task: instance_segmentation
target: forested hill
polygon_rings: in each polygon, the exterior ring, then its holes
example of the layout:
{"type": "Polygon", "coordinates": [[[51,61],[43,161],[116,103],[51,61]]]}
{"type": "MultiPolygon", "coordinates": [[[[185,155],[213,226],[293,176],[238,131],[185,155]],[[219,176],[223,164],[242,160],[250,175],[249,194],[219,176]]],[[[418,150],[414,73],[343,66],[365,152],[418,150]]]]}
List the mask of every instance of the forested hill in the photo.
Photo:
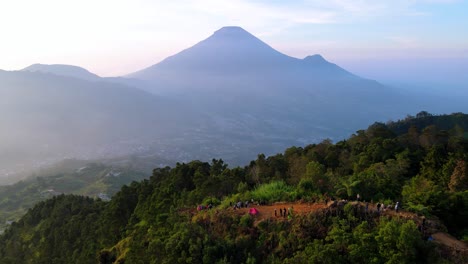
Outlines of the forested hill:
{"type": "MultiPolygon", "coordinates": [[[[434,232],[447,232],[462,240],[468,241],[468,141],[464,136],[464,125],[458,123],[440,128],[437,123],[427,123],[425,127],[408,125],[412,122],[422,123],[426,116],[417,116],[408,120],[386,125],[377,123],[345,140],[333,144],[328,140],[304,147],[291,147],[283,153],[268,157],[261,154],[246,167],[229,168],[222,160],[214,160],[210,163],[198,161],[154,170],[151,178],[125,186],[108,202],[77,196],[61,195],[38,204],[0,236],[0,263],[332,263],[467,263],[468,251],[428,240],[434,232]],[[252,216],[233,209],[232,205],[239,201],[254,201],[283,207],[276,202],[304,203],[312,205],[324,204],[328,200],[356,199],[358,193],[362,202],[344,203],[300,214],[291,213],[286,219],[260,209],[260,216],[252,216]],[[398,201],[401,208],[399,212],[388,210],[380,214],[375,211],[375,204],[394,205],[398,201]],[[213,209],[198,212],[195,208],[199,205],[213,204],[213,209]],[[409,131],[396,133],[393,128],[406,126],[409,131]],[[363,209],[370,200],[369,209],[363,209]]],[[[433,118],[439,120],[465,119],[467,115],[455,114],[433,118]]]]}
{"type": "Polygon", "coordinates": [[[89,196],[106,200],[114,194],[119,191],[122,186],[136,180],[142,180],[149,175],[135,169],[111,166],[98,163],[90,163],[89,161],[67,160],[52,167],[36,172],[35,176],[15,183],[11,185],[0,186],[0,234],[10,222],[19,220],[25,213],[37,203],[59,194],[76,194],[89,196]]]}
{"type": "Polygon", "coordinates": [[[438,129],[447,131],[453,129],[459,131],[453,131],[459,133],[463,130],[466,137],[468,130],[468,115],[461,113],[455,113],[448,115],[434,115],[429,113],[425,111],[421,111],[415,116],[409,116],[405,119],[397,122],[389,122],[388,126],[394,133],[400,134],[407,133],[411,126],[421,130],[427,127],[434,126],[438,129]]]}

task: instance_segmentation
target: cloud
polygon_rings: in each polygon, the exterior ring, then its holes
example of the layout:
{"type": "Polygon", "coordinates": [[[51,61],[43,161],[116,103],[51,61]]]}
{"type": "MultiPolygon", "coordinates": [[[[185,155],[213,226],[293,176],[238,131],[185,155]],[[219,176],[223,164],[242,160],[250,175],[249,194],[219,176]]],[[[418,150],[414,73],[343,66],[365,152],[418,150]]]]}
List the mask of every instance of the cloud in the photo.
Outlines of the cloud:
{"type": "MultiPolygon", "coordinates": [[[[267,37],[270,42],[281,36],[296,37],[298,43],[307,38],[298,36],[310,34],[310,28],[320,28],[310,41],[334,40],[347,38],[339,26],[350,28],[357,34],[365,33],[366,27],[354,26],[358,24],[373,25],[384,19],[391,20],[414,16],[428,16],[438,8],[424,8],[428,6],[449,5],[461,2],[454,0],[293,0],[288,1],[254,0],[179,0],[175,1],[159,0],[88,0],[74,1],[52,0],[16,0],[14,1],[0,1],[0,30],[2,37],[0,44],[0,69],[21,68],[34,62],[53,63],[79,63],[91,69],[99,63],[104,65],[97,72],[105,75],[104,63],[117,54],[124,61],[138,61],[142,64],[148,64],[163,58],[195,43],[220,27],[228,25],[238,25],[258,36],[267,37]]],[[[400,39],[400,44],[415,45],[414,41],[400,39]]],[[[392,34],[411,35],[406,32],[392,32],[392,34]]],[[[395,38],[391,42],[396,44],[399,39],[395,38]]],[[[345,45],[352,45],[352,40],[345,45]]]]}
{"type": "Polygon", "coordinates": [[[386,38],[389,40],[393,43],[393,44],[399,48],[409,49],[412,48],[416,48],[421,46],[421,42],[416,38],[415,37],[403,36],[390,36],[386,38]]]}
{"type": "Polygon", "coordinates": [[[445,4],[451,4],[460,2],[463,0],[420,0],[418,2],[424,3],[428,3],[445,4]]]}
{"type": "Polygon", "coordinates": [[[373,0],[296,0],[284,2],[261,0],[232,0],[228,1],[212,0],[184,0],[177,1],[177,5],[185,6],[187,10],[192,10],[191,15],[198,13],[233,23],[242,23],[251,27],[261,29],[262,32],[280,32],[294,26],[318,24],[329,24],[352,23],[356,21],[371,21],[376,18],[406,16],[427,16],[431,14],[425,10],[421,10],[421,6],[436,4],[452,4],[460,1],[457,0],[381,0],[377,1],[373,0]]]}
{"type": "Polygon", "coordinates": [[[289,4],[284,6],[282,5],[275,5],[244,0],[235,0],[227,2],[216,0],[206,0],[201,2],[197,1],[192,3],[193,9],[198,10],[210,15],[221,16],[234,20],[246,20],[259,23],[281,22],[288,24],[319,24],[334,23],[336,14],[331,10],[326,10],[315,7],[305,7],[301,5],[289,4]]]}

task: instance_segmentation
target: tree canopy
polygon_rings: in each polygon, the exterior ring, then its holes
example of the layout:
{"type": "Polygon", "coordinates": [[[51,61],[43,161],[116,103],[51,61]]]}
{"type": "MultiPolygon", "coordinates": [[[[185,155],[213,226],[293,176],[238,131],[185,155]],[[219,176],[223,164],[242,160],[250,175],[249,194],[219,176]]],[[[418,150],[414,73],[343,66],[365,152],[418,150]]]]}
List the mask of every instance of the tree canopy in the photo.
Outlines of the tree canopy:
{"type": "MultiPolygon", "coordinates": [[[[466,116],[460,114],[441,116],[419,115],[406,120],[385,124],[378,123],[356,133],[346,140],[334,143],[327,141],[302,147],[292,147],[279,154],[268,157],[262,154],[247,166],[231,168],[221,160],[214,159],[210,162],[194,161],[187,163],[178,163],[175,167],[156,168],[149,179],[123,186],[109,202],[73,195],[61,195],[37,204],[0,236],[0,263],[292,263],[440,263],[440,247],[426,240],[428,235],[421,232],[420,223],[411,219],[371,214],[362,206],[371,201],[388,205],[398,202],[405,211],[440,220],[450,233],[463,240],[468,240],[468,191],[466,183],[466,172],[468,141],[463,132],[466,116]],[[362,203],[357,205],[349,203],[335,210],[300,215],[284,220],[268,219],[256,222],[254,216],[234,214],[232,207],[238,201],[252,201],[266,203],[281,201],[297,201],[321,203],[331,200],[354,199],[359,192],[362,203]],[[213,205],[214,209],[198,213],[195,209],[199,205],[213,205]]],[[[448,261],[463,263],[463,259],[449,258],[448,261]]]]}

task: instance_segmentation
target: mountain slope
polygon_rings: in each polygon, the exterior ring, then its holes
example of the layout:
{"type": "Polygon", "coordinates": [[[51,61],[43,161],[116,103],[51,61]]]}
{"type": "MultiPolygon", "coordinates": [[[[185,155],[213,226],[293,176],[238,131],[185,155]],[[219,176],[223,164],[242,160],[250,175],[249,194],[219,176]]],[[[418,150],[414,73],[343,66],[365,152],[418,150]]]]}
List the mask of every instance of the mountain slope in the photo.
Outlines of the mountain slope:
{"type": "Polygon", "coordinates": [[[189,75],[208,74],[218,74],[224,76],[237,75],[241,74],[246,75],[258,75],[276,73],[283,71],[289,72],[294,71],[307,71],[311,74],[324,68],[330,69],[330,74],[336,74],[332,77],[343,76],[350,76],[351,74],[342,69],[327,62],[320,56],[313,56],[302,60],[288,56],[277,51],[248,32],[239,27],[223,27],[215,32],[212,36],[181,52],[164,60],[159,63],[135,73],[129,75],[129,77],[140,79],[152,80],[177,74],[189,75]]]}
{"type": "Polygon", "coordinates": [[[219,130],[246,138],[250,137],[255,143],[254,135],[260,135],[271,143],[282,145],[276,151],[289,145],[321,140],[325,137],[342,138],[374,120],[385,121],[420,110],[416,100],[374,81],[361,78],[324,59],[320,54],[298,59],[282,54],[243,29],[238,27],[224,27],[217,31],[213,35],[191,47],[156,64],[128,76],[154,83],[141,88],[153,93],[176,97],[195,109],[204,113],[219,130]]]}
{"type": "Polygon", "coordinates": [[[5,173],[17,164],[16,169],[22,169],[28,166],[38,166],[54,162],[61,159],[73,157],[84,159],[121,156],[131,153],[142,147],[141,142],[152,142],[166,136],[176,137],[184,133],[187,128],[191,127],[191,114],[184,111],[182,106],[175,108],[176,103],[168,99],[163,100],[153,95],[137,89],[114,83],[102,82],[90,82],[74,78],[43,73],[22,71],[14,72],[0,71],[0,117],[2,129],[0,131],[0,172],[5,173]],[[179,120],[175,125],[173,120],[179,120]]]}

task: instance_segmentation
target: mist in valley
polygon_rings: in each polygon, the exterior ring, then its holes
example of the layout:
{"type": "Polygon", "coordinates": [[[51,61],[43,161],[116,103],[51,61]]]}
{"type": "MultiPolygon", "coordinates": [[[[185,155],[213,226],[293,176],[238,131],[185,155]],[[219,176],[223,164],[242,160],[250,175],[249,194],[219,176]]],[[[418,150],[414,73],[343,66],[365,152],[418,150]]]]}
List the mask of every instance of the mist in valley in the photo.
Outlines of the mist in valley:
{"type": "Polygon", "coordinates": [[[386,77],[384,82],[364,78],[327,60],[318,54],[299,59],[283,54],[240,27],[223,27],[201,42],[152,66],[124,76],[102,78],[77,66],[35,64],[18,71],[0,71],[0,168],[0,178],[9,183],[38,169],[69,158],[87,160],[119,158],[124,160],[152,157],[172,161],[208,160],[221,157],[231,165],[243,165],[260,153],[275,154],[292,145],[301,146],[326,139],[339,140],[347,137],[356,131],[373,123],[401,119],[424,110],[434,114],[467,111],[465,90],[466,78],[459,71],[435,81],[419,72],[398,74],[391,80],[393,67],[385,74],[372,67],[357,69],[362,75],[386,77]]]}

